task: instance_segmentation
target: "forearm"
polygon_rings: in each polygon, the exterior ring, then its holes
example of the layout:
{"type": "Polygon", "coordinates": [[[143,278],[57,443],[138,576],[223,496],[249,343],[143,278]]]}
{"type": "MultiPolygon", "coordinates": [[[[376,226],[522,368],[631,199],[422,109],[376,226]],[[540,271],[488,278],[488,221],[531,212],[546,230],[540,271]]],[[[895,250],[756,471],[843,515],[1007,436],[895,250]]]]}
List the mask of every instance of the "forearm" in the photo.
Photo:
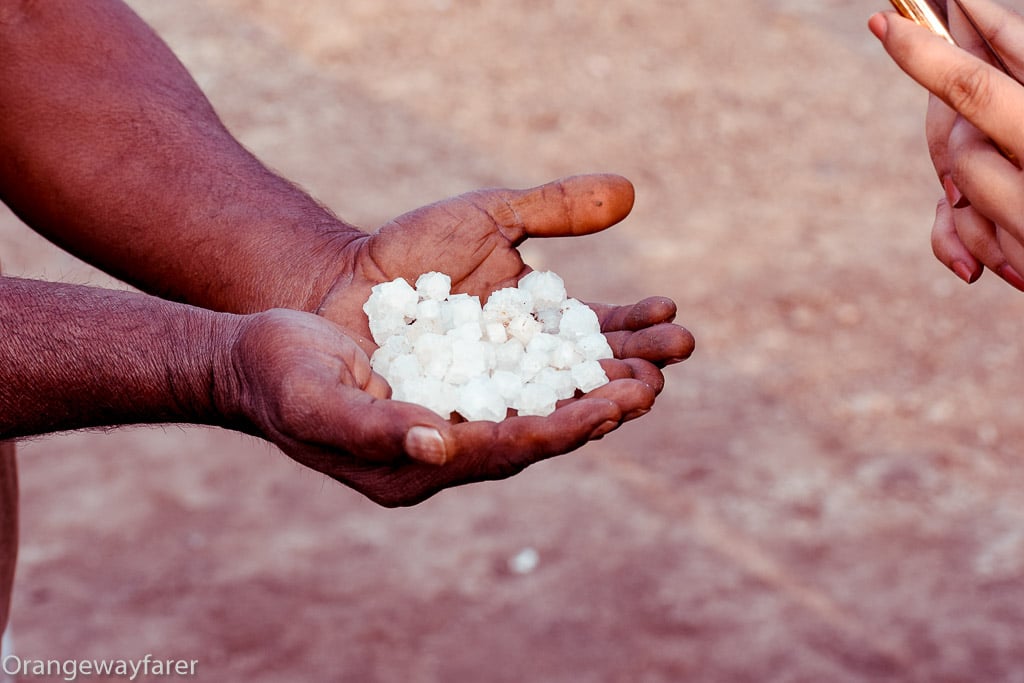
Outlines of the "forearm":
{"type": "Polygon", "coordinates": [[[147,295],[79,286],[0,277],[0,424],[0,440],[57,431],[141,423],[196,423],[235,427],[222,418],[222,390],[215,378],[236,331],[240,317],[164,301],[147,295]]]}
{"type": "Polygon", "coordinates": [[[35,3],[0,0],[0,196],[28,225],[67,250],[147,292],[218,310],[246,312],[277,306],[308,309],[318,304],[317,296],[335,275],[331,263],[310,263],[319,254],[338,253],[336,246],[359,234],[296,187],[269,171],[231,136],[186,70],[146,24],[118,0],[51,0],[35,3]]]}

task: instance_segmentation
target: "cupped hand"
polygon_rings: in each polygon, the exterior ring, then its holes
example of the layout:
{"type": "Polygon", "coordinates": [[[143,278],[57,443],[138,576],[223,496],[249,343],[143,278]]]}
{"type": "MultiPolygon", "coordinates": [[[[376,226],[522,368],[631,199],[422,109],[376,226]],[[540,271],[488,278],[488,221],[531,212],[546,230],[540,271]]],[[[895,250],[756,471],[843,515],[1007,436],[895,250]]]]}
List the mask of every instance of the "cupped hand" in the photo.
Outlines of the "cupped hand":
{"type": "Polygon", "coordinates": [[[217,371],[215,385],[219,407],[234,427],[270,440],[296,461],[342,482],[384,506],[413,505],[445,488],[478,481],[508,477],[539,460],[571,451],[649,410],[661,385],[660,373],[648,362],[632,359],[604,366],[614,381],[580,399],[563,404],[549,417],[514,417],[501,422],[468,422],[453,424],[421,406],[387,399],[391,391],[382,378],[371,370],[367,355],[340,327],[321,317],[281,308],[242,318],[224,363],[217,371]]]}
{"type": "MultiPolygon", "coordinates": [[[[1020,246],[1024,231],[1024,177],[1012,158],[1020,159],[1024,144],[1024,130],[1019,121],[1024,108],[1024,88],[992,65],[985,44],[955,3],[949,3],[950,30],[962,50],[892,12],[873,16],[869,26],[898,65],[931,92],[926,127],[930,153],[944,192],[939,202],[932,232],[932,246],[936,257],[967,283],[976,281],[986,266],[1016,288],[1024,290],[1024,249],[1020,246]]],[[[1014,73],[1024,73],[1024,18],[989,0],[970,0],[969,9],[981,32],[992,42],[1014,73]]]]}
{"type": "MultiPolygon", "coordinates": [[[[634,187],[621,176],[596,174],[569,177],[527,190],[492,189],[475,191],[420,208],[389,221],[374,233],[354,238],[337,261],[340,269],[316,312],[340,324],[370,353],[375,349],[362,308],[374,285],[401,277],[413,284],[419,275],[432,271],[444,272],[452,278],[452,291],[478,295],[483,302],[493,290],[513,286],[531,270],[516,248],[528,238],[583,236],[606,229],[623,219],[633,207],[634,187]]],[[[630,305],[592,304],[617,359],[639,359],[660,367],[685,360],[693,352],[694,340],[690,332],[673,323],[677,311],[673,301],[663,297],[651,297],[630,305]]]]}
{"type": "MultiPolygon", "coordinates": [[[[613,226],[631,211],[634,195],[631,183],[616,175],[588,175],[567,178],[527,190],[494,189],[471,192],[414,210],[349,243],[338,262],[340,269],[316,312],[341,326],[368,356],[375,348],[362,307],[374,285],[401,277],[412,283],[424,272],[445,272],[452,278],[452,291],[480,296],[482,301],[496,289],[513,286],[531,270],[516,248],[527,238],[587,235],[613,226]]],[[[687,359],[694,349],[693,335],[673,322],[676,312],[675,302],[663,297],[651,297],[629,305],[591,304],[616,358],[602,362],[611,382],[584,396],[563,401],[550,417],[511,417],[499,423],[430,421],[434,440],[443,444],[443,469],[397,460],[385,465],[363,459],[353,451],[342,473],[331,474],[386,504],[413,503],[450,484],[506,477],[541,459],[568,452],[649,411],[665,383],[660,368],[687,359]]],[[[397,436],[412,423],[399,421],[389,427],[397,436]]],[[[400,406],[404,416],[411,414],[405,404],[391,401],[384,405],[400,406]]],[[[324,469],[330,469],[330,454],[325,451],[324,469]]],[[[390,443],[409,445],[394,435],[390,443]]]]}
{"type": "MultiPolygon", "coordinates": [[[[372,286],[401,277],[414,284],[419,275],[432,271],[444,272],[452,278],[452,291],[478,295],[483,302],[494,290],[513,286],[531,270],[516,248],[528,238],[581,236],[601,231],[622,220],[632,208],[635,192],[627,179],[612,175],[573,176],[527,190],[492,189],[475,191],[420,208],[389,221],[375,232],[352,240],[339,263],[341,269],[317,312],[345,327],[368,353],[375,349],[362,308],[372,286]]],[[[687,358],[693,349],[693,338],[685,329],[672,324],[676,311],[674,302],[662,297],[653,297],[631,305],[591,304],[618,358],[642,358],[660,367],[687,358]]]]}

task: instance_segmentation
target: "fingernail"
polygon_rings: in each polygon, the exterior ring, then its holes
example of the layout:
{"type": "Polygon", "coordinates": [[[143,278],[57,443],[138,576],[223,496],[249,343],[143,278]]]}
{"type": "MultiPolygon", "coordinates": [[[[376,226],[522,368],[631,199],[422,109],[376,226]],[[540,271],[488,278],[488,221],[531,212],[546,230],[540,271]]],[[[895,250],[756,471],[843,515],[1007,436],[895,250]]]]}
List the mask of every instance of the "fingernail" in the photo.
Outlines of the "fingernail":
{"type": "Polygon", "coordinates": [[[627,421],[639,418],[649,413],[651,408],[638,408],[628,413],[624,416],[624,420],[627,421]]]}
{"type": "Polygon", "coordinates": [[[404,441],[405,452],[413,459],[432,465],[442,465],[446,463],[448,457],[445,443],[440,433],[435,428],[420,426],[415,426],[408,431],[404,441]]]}
{"type": "Polygon", "coordinates": [[[963,195],[953,182],[950,176],[946,176],[943,181],[943,184],[949,205],[954,208],[959,209],[965,208],[971,204],[963,195]]]}
{"type": "Polygon", "coordinates": [[[594,430],[591,433],[589,438],[592,440],[599,439],[619,426],[619,422],[612,420],[608,420],[600,425],[594,430]]]}
{"type": "Polygon", "coordinates": [[[997,272],[1007,282],[1019,290],[1024,291],[1024,280],[1016,270],[1010,264],[1005,264],[999,268],[997,272]]]}
{"type": "Polygon", "coordinates": [[[962,261],[957,261],[952,264],[952,269],[957,276],[968,284],[973,284],[980,276],[980,271],[972,268],[966,263],[962,261]]]}
{"type": "Polygon", "coordinates": [[[877,13],[870,18],[868,24],[869,28],[879,41],[884,41],[887,33],[888,25],[886,18],[883,13],[877,13]]]}

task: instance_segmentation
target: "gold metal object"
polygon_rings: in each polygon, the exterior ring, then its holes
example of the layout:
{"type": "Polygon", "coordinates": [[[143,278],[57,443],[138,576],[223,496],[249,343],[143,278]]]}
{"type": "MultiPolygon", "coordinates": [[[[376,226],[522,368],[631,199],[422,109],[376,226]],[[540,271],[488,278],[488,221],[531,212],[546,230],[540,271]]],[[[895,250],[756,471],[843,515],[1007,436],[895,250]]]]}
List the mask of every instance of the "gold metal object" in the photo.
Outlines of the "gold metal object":
{"type": "Polygon", "coordinates": [[[930,0],[891,0],[892,4],[899,13],[905,17],[912,20],[936,34],[944,38],[952,44],[957,45],[948,30],[945,9],[937,3],[930,0]]]}
{"type": "MultiPolygon", "coordinates": [[[[889,0],[900,14],[947,40],[951,45],[958,45],[948,30],[949,23],[944,0],[889,0]]],[[[981,31],[976,21],[960,0],[952,0],[963,14],[984,45],[992,61],[999,69],[1019,83],[1024,84],[1008,66],[996,49],[981,31]]],[[[1013,153],[999,145],[1000,152],[1009,160],[1020,167],[1020,162],[1013,153]]]]}

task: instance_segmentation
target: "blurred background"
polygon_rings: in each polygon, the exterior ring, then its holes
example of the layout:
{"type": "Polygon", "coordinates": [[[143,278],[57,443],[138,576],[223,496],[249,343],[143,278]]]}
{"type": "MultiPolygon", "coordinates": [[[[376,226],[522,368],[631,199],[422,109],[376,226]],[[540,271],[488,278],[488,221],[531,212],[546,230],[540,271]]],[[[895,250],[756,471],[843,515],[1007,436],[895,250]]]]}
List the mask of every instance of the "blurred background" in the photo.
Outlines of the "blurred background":
{"type": "MultiPolygon", "coordinates": [[[[928,236],[939,191],[922,138],[925,96],[890,63],[865,25],[882,0],[640,1],[353,0],[134,0],[130,4],[165,37],[244,145],[345,218],[367,229],[419,205],[483,186],[527,187],[576,172],[617,171],[637,186],[636,209],[624,223],[598,236],[525,244],[529,263],[562,274],[571,294],[586,300],[628,302],[653,294],[672,296],[699,345],[692,359],[667,371],[668,385],[651,414],[568,456],[538,464],[512,480],[450,490],[410,510],[385,510],[297,465],[261,441],[217,430],[167,426],[47,437],[22,444],[23,536],[13,618],[16,647],[24,658],[197,658],[199,681],[562,682],[1024,680],[1024,468],[1021,460],[1024,297],[990,274],[968,288],[932,258],[928,236]]],[[[3,212],[0,216],[0,251],[8,274],[120,287],[50,245],[3,212]]]]}

